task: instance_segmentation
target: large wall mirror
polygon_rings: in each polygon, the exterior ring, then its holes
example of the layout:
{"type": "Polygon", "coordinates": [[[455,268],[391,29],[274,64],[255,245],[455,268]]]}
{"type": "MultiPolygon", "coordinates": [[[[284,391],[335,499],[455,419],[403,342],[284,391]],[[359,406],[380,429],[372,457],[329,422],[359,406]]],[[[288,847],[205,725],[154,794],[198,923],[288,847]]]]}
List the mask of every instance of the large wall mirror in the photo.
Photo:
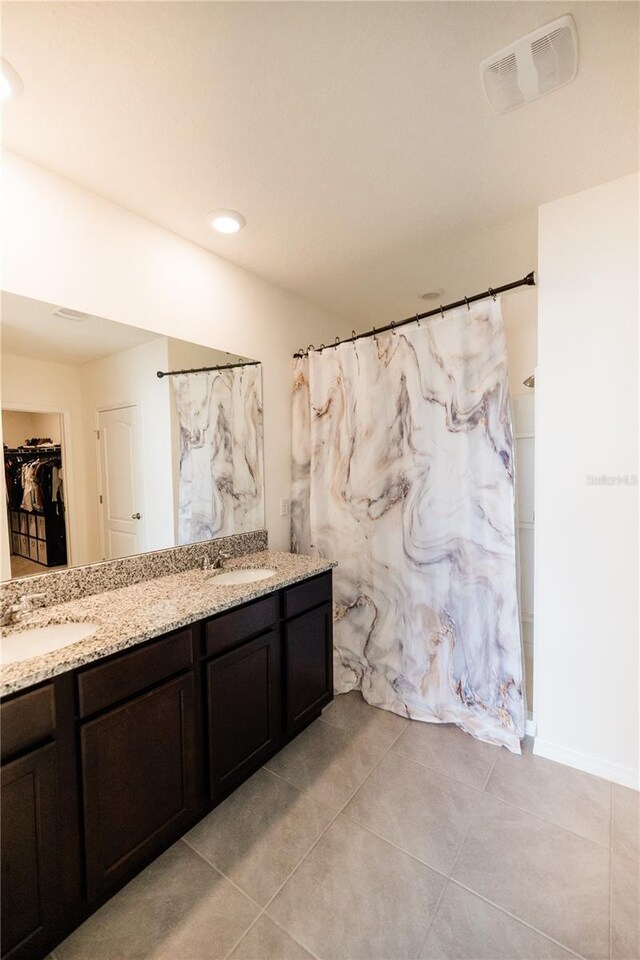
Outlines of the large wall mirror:
{"type": "Polygon", "coordinates": [[[261,366],[258,361],[5,292],[1,293],[1,399],[4,454],[3,542],[1,579],[5,580],[264,528],[264,487],[261,366]]]}

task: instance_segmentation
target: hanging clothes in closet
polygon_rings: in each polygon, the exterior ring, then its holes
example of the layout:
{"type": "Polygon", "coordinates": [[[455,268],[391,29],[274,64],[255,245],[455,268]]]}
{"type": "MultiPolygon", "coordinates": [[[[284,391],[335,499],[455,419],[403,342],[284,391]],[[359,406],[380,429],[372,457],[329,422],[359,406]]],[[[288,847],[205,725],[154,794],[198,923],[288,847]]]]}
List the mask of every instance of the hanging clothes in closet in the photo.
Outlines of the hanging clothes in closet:
{"type": "Polygon", "coordinates": [[[10,527],[11,552],[47,566],[60,565],[67,563],[63,469],[60,447],[48,447],[41,451],[5,448],[5,473],[7,496],[7,511],[10,527]]]}

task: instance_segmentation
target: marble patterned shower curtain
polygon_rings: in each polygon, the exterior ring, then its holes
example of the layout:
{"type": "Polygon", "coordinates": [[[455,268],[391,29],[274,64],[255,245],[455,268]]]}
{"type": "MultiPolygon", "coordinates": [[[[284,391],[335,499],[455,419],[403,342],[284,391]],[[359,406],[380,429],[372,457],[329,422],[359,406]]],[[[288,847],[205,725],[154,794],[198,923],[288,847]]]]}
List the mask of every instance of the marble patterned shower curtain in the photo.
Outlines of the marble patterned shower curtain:
{"type": "Polygon", "coordinates": [[[261,367],[257,365],[174,376],[172,380],[179,423],[180,449],[178,511],[178,543],[182,544],[259,529],[264,525],[262,393],[261,388],[261,367]]]}
{"type": "Polygon", "coordinates": [[[423,721],[454,723],[477,738],[519,751],[524,731],[523,673],[517,595],[512,432],[507,381],[506,346],[499,301],[488,300],[390,333],[343,344],[296,360],[293,406],[293,458],[292,543],[294,551],[319,555],[340,562],[334,573],[334,650],[336,691],[360,690],[368,703],[423,721]]]}

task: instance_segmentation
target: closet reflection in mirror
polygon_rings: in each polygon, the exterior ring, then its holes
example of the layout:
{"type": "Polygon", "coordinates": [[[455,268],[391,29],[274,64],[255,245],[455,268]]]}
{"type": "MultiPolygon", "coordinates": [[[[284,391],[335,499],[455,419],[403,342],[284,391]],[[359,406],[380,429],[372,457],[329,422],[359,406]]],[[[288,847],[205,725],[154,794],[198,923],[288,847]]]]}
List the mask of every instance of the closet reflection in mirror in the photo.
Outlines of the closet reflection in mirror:
{"type": "Polygon", "coordinates": [[[1,395],[5,480],[1,579],[19,577],[264,528],[264,489],[261,364],[255,360],[4,292],[1,322],[1,395]]]}

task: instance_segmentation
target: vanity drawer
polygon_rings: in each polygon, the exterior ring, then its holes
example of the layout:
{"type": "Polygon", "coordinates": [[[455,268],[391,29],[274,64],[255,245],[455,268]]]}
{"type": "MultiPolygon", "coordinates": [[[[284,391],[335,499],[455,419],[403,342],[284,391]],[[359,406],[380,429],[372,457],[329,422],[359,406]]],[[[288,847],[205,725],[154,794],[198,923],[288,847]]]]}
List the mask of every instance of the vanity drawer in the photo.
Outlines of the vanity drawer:
{"type": "Polygon", "coordinates": [[[0,722],[2,730],[1,751],[2,761],[52,736],[55,730],[55,701],[53,683],[20,695],[14,699],[3,702],[0,708],[0,722]]]}
{"type": "Polygon", "coordinates": [[[285,619],[293,617],[306,610],[332,599],[332,572],[328,572],[283,590],[283,607],[285,619]]]}
{"type": "Polygon", "coordinates": [[[191,627],[162,638],[143,647],[129,651],[110,660],[88,669],[78,674],[79,716],[83,718],[135,695],[164,679],[189,668],[193,665],[193,640],[191,627]]]}
{"type": "Polygon", "coordinates": [[[207,622],[205,637],[205,650],[207,656],[217,655],[229,649],[239,643],[267,630],[276,624],[278,620],[278,597],[276,593],[219,616],[207,622]]]}

